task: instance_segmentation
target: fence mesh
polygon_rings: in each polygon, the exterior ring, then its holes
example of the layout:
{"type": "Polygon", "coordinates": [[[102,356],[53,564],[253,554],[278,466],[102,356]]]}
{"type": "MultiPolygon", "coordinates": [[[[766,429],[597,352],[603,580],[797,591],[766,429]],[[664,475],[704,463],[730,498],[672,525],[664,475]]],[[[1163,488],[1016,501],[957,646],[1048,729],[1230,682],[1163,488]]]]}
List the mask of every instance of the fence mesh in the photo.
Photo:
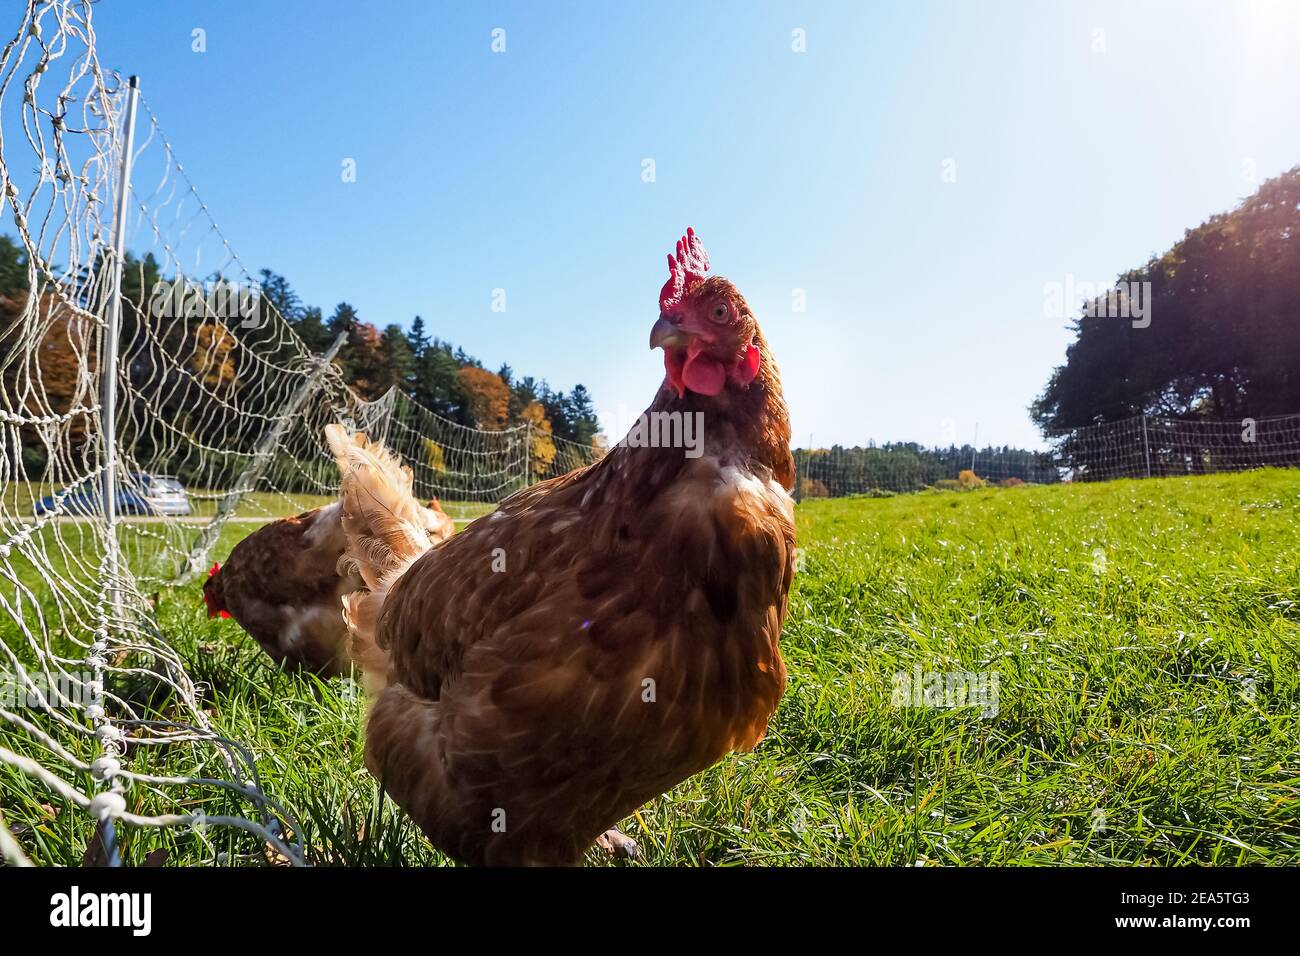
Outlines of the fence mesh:
{"type": "MultiPolygon", "coordinates": [[[[343,384],[337,367],[309,350],[256,287],[141,98],[137,123],[129,123],[131,88],[98,63],[90,2],[32,0],[0,57],[0,230],[14,255],[0,298],[0,433],[5,444],[0,462],[0,762],[22,776],[0,773],[4,805],[19,805],[32,786],[88,811],[99,851],[109,863],[121,858],[120,824],[180,830],[216,855],[304,859],[292,817],[261,786],[255,756],[227,735],[155,620],[157,586],[181,582],[202,568],[225,532],[238,536],[268,518],[296,512],[334,493],[337,484],[321,433],[328,421],[359,422],[371,411],[343,384]],[[105,373],[116,378],[116,439],[109,445],[102,397],[105,373]],[[107,368],[110,316],[118,320],[117,361],[107,368]],[[121,213],[125,243],[115,243],[115,218],[121,213]],[[111,462],[117,477],[110,489],[104,480],[111,462]]],[[[13,820],[8,825],[31,830],[36,822],[13,820]]]]}
{"type": "Polygon", "coordinates": [[[877,495],[994,484],[1048,484],[1066,481],[1097,481],[1124,478],[1173,477],[1270,467],[1300,467],[1300,414],[1267,418],[1235,420],[1181,419],[1143,416],[1046,434],[1048,449],[1036,451],[1002,447],[926,448],[913,443],[795,450],[799,497],[805,498],[877,495]]]}

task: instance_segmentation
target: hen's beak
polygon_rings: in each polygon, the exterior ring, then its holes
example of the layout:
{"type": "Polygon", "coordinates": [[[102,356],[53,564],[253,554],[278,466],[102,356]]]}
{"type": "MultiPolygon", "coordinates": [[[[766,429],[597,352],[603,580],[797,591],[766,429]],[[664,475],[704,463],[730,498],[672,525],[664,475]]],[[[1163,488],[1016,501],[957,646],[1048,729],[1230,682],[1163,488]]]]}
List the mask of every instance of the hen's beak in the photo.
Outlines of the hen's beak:
{"type": "Polygon", "coordinates": [[[651,331],[649,343],[651,349],[673,347],[685,347],[690,341],[692,336],[678,325],[674,324],[667,315],[661,314],[651,331]]]}

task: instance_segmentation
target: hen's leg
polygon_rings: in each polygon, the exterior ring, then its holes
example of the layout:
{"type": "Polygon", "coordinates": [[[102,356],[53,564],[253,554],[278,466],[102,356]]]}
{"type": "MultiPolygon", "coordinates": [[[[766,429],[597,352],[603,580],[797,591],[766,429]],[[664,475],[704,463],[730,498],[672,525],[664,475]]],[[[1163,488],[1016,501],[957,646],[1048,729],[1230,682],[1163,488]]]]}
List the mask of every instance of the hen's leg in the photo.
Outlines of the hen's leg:
{"type": "Polygon", "coordinates": [[[629,859],[636,859],[639,855],[639,849],[635,840],[627,836],[617,829],[612,828],[597,838],[596,845],[604,850],[610,857],[629,859]]]}

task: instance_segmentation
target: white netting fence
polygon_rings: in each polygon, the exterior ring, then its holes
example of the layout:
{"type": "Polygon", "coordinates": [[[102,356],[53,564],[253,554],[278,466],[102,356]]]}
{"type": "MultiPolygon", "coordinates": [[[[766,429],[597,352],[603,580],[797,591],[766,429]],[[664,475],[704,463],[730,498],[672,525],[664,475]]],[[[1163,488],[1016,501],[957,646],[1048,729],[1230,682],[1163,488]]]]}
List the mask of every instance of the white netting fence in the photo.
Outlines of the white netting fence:
{"type": "Polygon", "coordinates": [[[1140,416],[1117,422],[1085,427],[1053,435],[1054,458],[1066,479],[1080,481],[1110,480],[1115,478],[1170,477],[1248,470],[1265,467],[1300,467],[1300,414],[1235,420],[1193,420],[1140,416]]]}
{"type": "Polygon", "coordinates": [[[255,321],[234,323],[240,313],[210,308],[207,295],[178,295],[179,312],[158,294],[163,283],[189,294],[219,278],[248,279],[145,107],[129,152],[133,92],[98,64],[89,3],[32,0],[0,58],[0,181],[5,203],[0,232],[14,234],[25,276],[10,276],[3,305],[3,493],[0,497],[0,567],[3,643],[0,658],[0,761],[27,778],[4,777],[3,790],[16,798],[33,782],[57,800],[86,808],[98,826],[100,852],[109,863],[118,859],[120,824],[181,827],[217,854],[259,854],[268,848],[293,863],[303,859],[292,818],[261,787],[252,753],[224,736],[178,656],[155,624],[151,589],[195,571],[240,508],[273,514],[258,497],[265,482],[280,496],[329,493],[327,458],[319,452],[320,425],[357,411],[331,365],[310,354],[283,321],[260,302],[255,321]],[[107,442],[103,369],[116,373],[116,443],[107,442]],[[133,160],[136,174],[123,197],[124,168],[133,160]],[[107,330],[120,321],[115,362],[107,330]],[[334,402],[302,401],[307,394],[331,396],[334,402]],[[122,239],[138,254],[121,257],[122,239]],[[165,774],[157,752],[167,750],[165,774]]]}
{"type": "Polygon", "coordinates": [[[523,487],[527,476],[527,441],[529,428],[522,426],[496,431],[482,431],[453,422],[421,406],[403,393],[391,391],[376,402],[387,410],[380,436],[413,470],[415,493],[422,499],[436,497],[451,516],[457,519],[472,518],[488,510],[504,497],[523,487]]]}
{"type": "Polygon", "coordinates": [[[422,499],[437,498],[446,512],[458,521],[471,520],[492,509],[500,500],[528,485],[594,462],[602,452],[598,446],[561,439],[542,427],[525,424],[494,431],[472,428],[456,423],[421,406],[404,393],[392,389],[359,414],[369,416],[372,433],[384,440],[413,469],[415,493],[422,499]]]}

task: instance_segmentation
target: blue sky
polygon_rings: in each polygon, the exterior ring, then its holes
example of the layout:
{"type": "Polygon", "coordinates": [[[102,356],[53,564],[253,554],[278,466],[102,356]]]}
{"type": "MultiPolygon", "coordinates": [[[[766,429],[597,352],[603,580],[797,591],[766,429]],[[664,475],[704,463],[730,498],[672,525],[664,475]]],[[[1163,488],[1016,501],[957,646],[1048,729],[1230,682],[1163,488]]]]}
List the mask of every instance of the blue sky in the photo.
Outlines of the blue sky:
{"type": "Polygon", "coordinates": [[[753,304],[782,367],[798,445],[896,440],[968,440],[978,421],[981,443],[1038,444],[1026,410],[1070,340],[1065,317],[1044,314],[1045,284],[1108,279],[1165,249],[1188,228],[1248,195],[1259,181],[1300,162],[1300,3],[1154,2],[501,4],[116,0],[94,8],[102,62],[141,77],[144,94],[216,218],[246,263],[286,274],[306,301],[328,309],[343,298],[379,326],[423,315],[436,335],[459,344],[493,368],[503,362],[566,389],[582,381],[608,419],[643,409],[663,376],[660,356],[646,348],[669,249],[688,224],[701,233],[717,271],[732,278],[753,304]],[[506,313],[491,311],[492,289],[506,289],[506,313]],[[490,51],[492,29],[505,29],[506,52],[490,51]],[[206,53],[191,51],[193,28],[206,30],[206,53]],[[356,183],[342,182],[343,159],[356,159],[356,183]],[[805,30],[806,53],[792,52],[792,30],[805,30]],[[645,158],[655,160],[655,182],[642,181],[645,158]],[[806,312],[794,311],[795,289],[805,290],[806,312]]]}

